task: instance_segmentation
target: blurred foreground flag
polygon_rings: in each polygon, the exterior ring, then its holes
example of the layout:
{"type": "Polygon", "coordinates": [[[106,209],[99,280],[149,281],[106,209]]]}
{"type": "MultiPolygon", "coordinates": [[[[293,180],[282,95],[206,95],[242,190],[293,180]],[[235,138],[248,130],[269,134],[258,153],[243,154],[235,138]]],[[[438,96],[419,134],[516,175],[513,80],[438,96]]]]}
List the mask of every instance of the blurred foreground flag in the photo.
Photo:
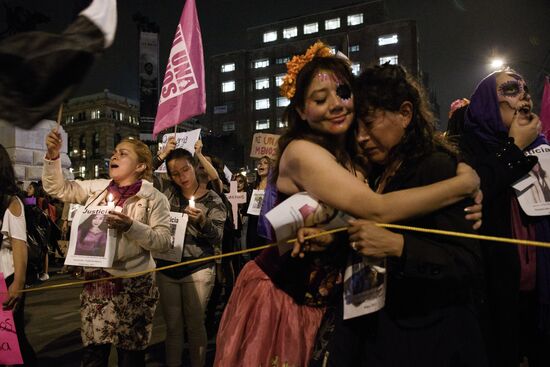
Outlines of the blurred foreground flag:
{"type": "Polygon", "coordinates": [[[542,126],[542,131],[547,140],[550,138],[550,77],[546,75],[545,80],[544,89],[542,98],[541,103],[540,118],[542,126]]]}
{"type": "Polygon", "coordinates": [[[15,35],[0,42],[0,118],[16,126],[28,129],[43,119],[48,117],[70,96],[92,66],[95,56],[111,45],[114,39],[117,21],[116,0],[94,0],[62,34],[55,34],[40,32],[28,32],[15,35]]]}
{"type": "Polygon", "coordinates": [[[164,80],[159,99],[159,103],[153,131],[154,138],[163,130],[174,126],[187,119],[204,113],[206,109],[206,100],[204,84],[204,61],[200,27],[195,4],[195,0],[187,0],[184,7],[176,32],[166,69],[164,80]]]}

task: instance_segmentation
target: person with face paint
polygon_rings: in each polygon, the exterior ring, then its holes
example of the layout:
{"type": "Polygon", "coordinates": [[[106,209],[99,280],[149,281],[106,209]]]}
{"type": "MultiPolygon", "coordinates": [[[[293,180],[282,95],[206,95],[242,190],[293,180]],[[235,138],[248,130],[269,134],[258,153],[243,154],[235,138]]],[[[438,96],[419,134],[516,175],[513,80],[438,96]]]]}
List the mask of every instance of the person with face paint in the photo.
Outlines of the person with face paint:
{"type": "MultiPolygon", "coordinates": [[[[540,134],[541,124],[537,115],[532,112],[533,104],[525,80],[513,70],[507,69],[491,74],[481,81],[475,89],[465,113],[464,128],[460,141],[460,147],[467,160],[479,173],[484,197],[484,224],[479,232],[488,235],[544,241],[550,241],[550,224],[548,216],[532,217],[525,215],[520,208],[511,185],[530,172],[537,162],[537,157],[525,156],[524,152],[545,143],[544,137],[540,134]]],[[[550,366],[548,350],[550,346],[541,344],[550,331],[550,255],[548,250],[523,246],[512,246],[483,240],[482,246],[487,287],[487,298],[484,323],[491,366],[517,367],[525,355],[529,360],[529,366],[550,366]]]]}
{"type": "MultiPolygon", "coordinates": [[[[476,174],[466,167],[463,175],[426,187],[385,195],[375,194],[363,181],[363,176],[355,169],[352,159],[356,153],[355,127],[353,97],[351,87],[353,79],[349,62],[342,58],[333,56],[327,46],[318,41],[304,55],[296,56],[286,65],[289,71],[280,92],[291,100],[284,117],[289,123],[289,129],[279,140],[278,154],[272,179],[277,191],[277,203],[300,191],[306,191],[331,207],[359,217],[384,222],[390,222],[433,211],[469,196],[477,190],[476,174]]],[[[277,246],[266,249],[253,261],[248,262],[242,270],[224,313],[217,336],[215,366],[259,366],[284,365],[307,366],[312,355],[315,338],[327,304],[334,302],[340,270],[344,265],[349,247],[344,237],[337,237],[327,251],[306,254],[302,257],[291,257],[290,251],[281,255],[277,246]],[[326,284],[334,285],[328,290],[326,284]]]]}
{"type": "MultiPolygon", "coordinates": [[[[159,298],[154,270],[156,266],[150,251],[167,251],[170,245],[170,216],[168,199],[154,187],[150,181],[152,177],[152,155],[147,145],[136,139],[124,139],[115,147],[109,162],[109,179],[74,181],[64,180],[61,168],[60,152],[62,145],[61,134],[54,129],[46,137],[47,154],[44,160],[42,179],[44,188],[47,193],[65,202],[91,206],[107,206],[108,194],[112,195],[115,205],[122,208],[121,212],[111,211],[101,220],[94,221],[98,229],[104,222],[117,233],[116,248],[112,268],[84,268],[85,280],[93,280],[144,272],[143,275],[91,282],[85,285],[81,294],[81,335],[84,346],[82,356],[82,366],[107,366],[112,345],[117,348],[118,366],[145,366],[145,350],[152,336],[153,318],[159,298]]],[[[78,237],[90,245],[84,234],[78,237]]]]}

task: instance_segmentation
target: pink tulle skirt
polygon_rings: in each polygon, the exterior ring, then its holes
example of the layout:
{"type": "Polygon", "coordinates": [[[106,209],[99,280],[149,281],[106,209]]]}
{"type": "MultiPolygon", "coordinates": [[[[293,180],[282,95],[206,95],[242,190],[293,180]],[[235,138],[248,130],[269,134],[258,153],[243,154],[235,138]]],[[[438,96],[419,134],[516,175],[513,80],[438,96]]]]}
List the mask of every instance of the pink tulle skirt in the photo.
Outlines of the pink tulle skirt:
{"type": "Polygon", "coordinates": [[[216,346],[215,367],[234,367],[238,366],[257,367],[287,366],[292,367],[307,367],[313,348],[317,331],[320,325],[324,309],[298,305],[287,294],[275,287],[271,280],[259,267],[254,261],[249,261],[245,266],[239,276],[223,315],[217,335],[216,346]]]}

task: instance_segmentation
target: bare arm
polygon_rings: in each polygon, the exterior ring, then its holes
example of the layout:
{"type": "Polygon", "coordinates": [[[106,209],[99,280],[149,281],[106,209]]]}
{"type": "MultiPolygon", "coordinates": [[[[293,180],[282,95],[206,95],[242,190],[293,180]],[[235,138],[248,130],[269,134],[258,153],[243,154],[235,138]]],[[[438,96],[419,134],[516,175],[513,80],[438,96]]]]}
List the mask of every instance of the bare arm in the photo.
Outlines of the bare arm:
{"type": "Polygon", "coordinates": [[[219,193],[223,193],[223,184],[216,169],[213,166],[206,158],[202,153],[202,149],[203,145],[201,140],[198,140],[195,144],[195,152],[196,156],[203,167],[208,176],[209,180],[213,182],[216,187],[215,191],[219,193]]]}
{"type": "Polygon", "coordinates": [[[472,196],[479,186],[479,179],[473,170],[464,169],[464,173],[456,177],[433,184],[417,188],[399,191],[381,195],[374,193],[371,189],[338,163],[328,151],[313,143],[302,140],[289,143],[281,158],[280,169],[277,186],[280,191],[290,194],[300,191],[307,191],[313,196],[333,207],[351,214],[360,218],[381,222],[393,222],[429,213],[457,202],[466,197],[472,196]]]}

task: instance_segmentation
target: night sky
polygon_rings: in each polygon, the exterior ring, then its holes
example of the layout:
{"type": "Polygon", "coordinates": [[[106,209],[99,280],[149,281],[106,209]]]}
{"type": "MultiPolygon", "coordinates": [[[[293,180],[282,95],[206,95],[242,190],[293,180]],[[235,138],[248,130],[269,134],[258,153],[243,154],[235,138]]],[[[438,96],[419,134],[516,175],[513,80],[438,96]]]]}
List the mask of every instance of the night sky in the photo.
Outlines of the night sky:
{"type": "MultiPolygon", "coordinates": [[[[539,104],[543,74],[550,74],[550,0],[385,0],[390,19],[416,19],[419,34],[420,66],[430,77],[430,88],[436,92],[441,109],[441,116],[444,124],[449,103],[456,98],[469,96],[480,79],[490,71],[488,64],[492,54],[502,56],[509,65],[524,75],[536,96],[535,105],[539,104]]],[[[100,92],[106,88],[115,93],[137,99],[138,31],[131,17],[138,11],[160,26],[160,74],[164,75],[164,68],[175,29],[185,0],[119,0],[119,25],[114,45],[106,51],[78,91],[78,95],[100,92]]],[[[266,1],[258,0],[196,0],[201,24],[205,56],[245,48],[246,28],[288,18],[331,9],[336,7],[358,3],[350,0],[317,0],[313,1],[277,0],[266,1]]],[[[69,23],[82,1],[57,0],[11,0],[3,2],[12,5],[21,5],[28,9],[39,11],[52,19],[49,23],[37,26],[39,30],[59,32],[69,23]]],[[[0,30],[5,28],[5,12],[0,9],[0,30]]]]}

